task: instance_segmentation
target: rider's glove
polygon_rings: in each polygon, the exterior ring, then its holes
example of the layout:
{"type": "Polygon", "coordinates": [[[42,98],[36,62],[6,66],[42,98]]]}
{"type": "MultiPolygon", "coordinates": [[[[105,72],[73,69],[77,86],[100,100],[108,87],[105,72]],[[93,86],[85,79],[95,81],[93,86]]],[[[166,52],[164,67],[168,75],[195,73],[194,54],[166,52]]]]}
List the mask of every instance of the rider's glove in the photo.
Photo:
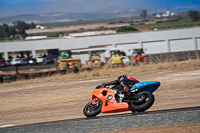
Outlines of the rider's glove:
{"type": "Polygon", "coordinates": [[[105,82],[101,84],[103,85],[101,86],[106,87],[106,83],[105,82]]]}

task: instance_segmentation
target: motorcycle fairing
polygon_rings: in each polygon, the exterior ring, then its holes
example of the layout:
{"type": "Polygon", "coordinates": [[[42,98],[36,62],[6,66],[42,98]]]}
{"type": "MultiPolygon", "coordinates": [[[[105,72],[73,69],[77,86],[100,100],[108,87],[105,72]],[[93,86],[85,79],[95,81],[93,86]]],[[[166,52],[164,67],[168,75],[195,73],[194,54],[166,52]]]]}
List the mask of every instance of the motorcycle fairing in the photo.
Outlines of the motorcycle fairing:
{"type": "Polygon", "coordinates": [[[158,90],[159,85],[160,87],[160,82],[156,81],[149,81],[147,82],[143,82],[137,83],[130,89],[131,91],[136,90],[138,93],[143,91],[147,91],[151,93],[153,93],[157,88],[158,90]]]}
{"type": "Polygon", "coordinates": [[[100,88],[102,89],[96,89],[94,90],[92,95],[94,95],[91,97],[96,97],[100,99],[101,100],[103,104],[102,105],[101,112],[106,113],[112,113],[117,112],[130,110],[129,107],[128,103],[125,102],[119,103],[118,104],[115,98],[115,95],[116,91],[110,89],[104,88],[100,88]],[[111,95],[113,96],[111,100],[108,100],[108,96],[109,96],[111,95]],[[104,92],[103,91],[108,93],[105,96],[101,93],[104,92]]]}

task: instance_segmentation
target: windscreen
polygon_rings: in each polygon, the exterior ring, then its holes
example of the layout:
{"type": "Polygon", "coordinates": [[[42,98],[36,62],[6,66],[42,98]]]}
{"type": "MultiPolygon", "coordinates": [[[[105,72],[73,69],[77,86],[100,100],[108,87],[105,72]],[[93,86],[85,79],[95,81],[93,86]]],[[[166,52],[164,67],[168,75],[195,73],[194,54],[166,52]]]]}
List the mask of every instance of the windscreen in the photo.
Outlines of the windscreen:
{"type": "Polygon", "coordinates": [[[135,49],[133,53],[139,55],[141,55],[143,53],[143,49],[135,49]]]}
{"type": "Polygon", "coordinates": [[[70,58],[69,52],[65,51],[61,51],[60,55],[61,53],[61,57],[66,58],[70,58]]]}

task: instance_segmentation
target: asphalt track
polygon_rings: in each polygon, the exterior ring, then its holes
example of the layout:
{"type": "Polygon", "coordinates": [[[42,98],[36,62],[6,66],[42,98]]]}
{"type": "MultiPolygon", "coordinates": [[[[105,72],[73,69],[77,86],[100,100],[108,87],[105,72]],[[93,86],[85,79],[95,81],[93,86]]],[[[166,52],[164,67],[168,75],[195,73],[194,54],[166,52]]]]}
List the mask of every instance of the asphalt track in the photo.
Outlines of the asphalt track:
{"type": "Polygon", "coordinates": [[[54,121],[41,123],[37,123],[10,127],[0,128],[0,133],[23,133],[21,132],[30,133],[83,133],[101,131],[105,131],[119,129],[131,128],[146,127],[154,126],[167,125],[178,125],[183,124],[200,123],[200,106],[196,106],[198,107],[190,107],[184,108],[170,109],[153,111],[141,112],[132,114],[130,113],[125,113],[116,115],[112,115],[102,116],[90,118],[82,118],[66,120],[54,121]]]}

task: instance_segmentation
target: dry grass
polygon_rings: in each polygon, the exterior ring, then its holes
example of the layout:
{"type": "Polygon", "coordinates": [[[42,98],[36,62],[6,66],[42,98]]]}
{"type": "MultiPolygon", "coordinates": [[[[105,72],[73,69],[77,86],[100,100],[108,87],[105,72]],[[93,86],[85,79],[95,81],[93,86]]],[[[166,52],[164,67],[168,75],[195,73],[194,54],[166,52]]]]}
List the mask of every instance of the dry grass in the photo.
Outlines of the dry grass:
{"type": "Polygon", "coordinates": [[[192,59],[188,60],[171,62],[162,62],[154,64],[147,64],[131,66],[126,66],[122,68],[110,68],[107,66],[105,66],[101,69],[97,69],[90,71],[86,71],[78,73],[70,73],[63,75],[59,74],[51,76],[52,77],[39,78],[28,80],[12,82],[13,83],[8,83],[0,84],[0,86],[17,86],[35,83],[41,83],[46,82],[44,83],[53,82],[60,82],[72,80],[77,79],[81,80],[82,79],[91,79],[107,77],[115,77],[122,74],[138,73],[155,71],[174,70],[182,70],[195,69],[199,69],[200,67],[200,59],[192,59]]]}

